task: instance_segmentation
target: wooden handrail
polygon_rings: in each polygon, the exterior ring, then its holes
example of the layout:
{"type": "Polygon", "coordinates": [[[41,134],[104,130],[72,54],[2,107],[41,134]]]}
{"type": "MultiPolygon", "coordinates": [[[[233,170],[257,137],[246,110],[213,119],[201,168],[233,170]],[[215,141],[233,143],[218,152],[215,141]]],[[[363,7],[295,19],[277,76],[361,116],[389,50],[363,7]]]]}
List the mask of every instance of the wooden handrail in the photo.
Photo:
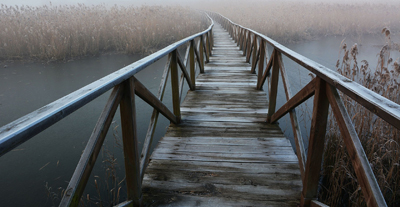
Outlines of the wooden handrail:
{"type": "Polygon", "coordinates": [[[213,44],[212,35],[213,21],[206,13],[211,25],[205,30],[168,46],[167,47],[94,82],[29,114],[0,128],[0,157],[8,152],[93,100],[113,88],[113,90],[88,142],[61,201],[60,206],[74,206],[78,205],[87,182],[118,106],[120,106],[121,122],[126,175],[127,191],[127,200],[119,206],[141,206],[142,199],[141,190],[141,184],[146,167],[148,163],[149,153],[159,113],[163,115],[177,125],[180,121],[180,95],[182,88],[178,78],[178,66],[181,70],[182,74],[191,90],[195,90],[195,61],[199,66],[201,71],[204,72],[204,54],[208,62],[211,55],[211,48],[213,44]],[[157,96],[153,95],[147,88],[136,79],[134,75],[165,56],[168,56],[167,61],[157,96]],[[135,96],[137,95],[154,108],[140,157],[137,138],[135,96]],[[162,103],[169,72],[171,71],[171,82],[173,101],[173,113],[162,103]],[[178,48],[187,44],[187,52],[183,61],[179,55],[178,48]],[[199,44],[196,49],[195,45],[196,38],[199,44]],[[188,60],[190,64],[190,75],[188,69],[188,60]]]}
{"type": "Polygon", "coordinates": [[[400,130],[400,105],[376,93],[320,64],[305,57],[293,51],[264,35],[235,23],[220,14],[209,12],[211,16],[225,28],[243,51],[246,58],[252,60],[251,72],[255,72],[255,67],[259,66],[257,89],[261,90],[267,77],[271,78],[269,85],[269,108],[266,122],[275,122],[289,112],[296,145],[296,149],[303,181],[303,189],[301,201],[302,206],[324,205],[316,201],[317,189],[321,167],[322,154],[324,149],[324,139],[329,105],[331,105],[345,143],[350,156],[365,199],[368,206],[386,206],[385,201],[370,167],[362,147],[349,117],[338,94],[337,90],[351,98],[396,128],[400,130]],[[283,65],[282,54],[318,76],[308,84],[294,96],[291,95],[289,82],[283,65]],[[297,106],[314,95],[314,104],[308,153],[306,157],[295,109],[297,106]],[[275,112],[277,90],[279,78],[278,79],[279,70],[282,75],[282,79],[287,99],[287,103],[275,112]],[[264,65],[264,41],[273,47],[273,52],[265,69],[264,65]],[[243,42],[248,42],[253,35],[253,50],[242,47],[243,42]]]}

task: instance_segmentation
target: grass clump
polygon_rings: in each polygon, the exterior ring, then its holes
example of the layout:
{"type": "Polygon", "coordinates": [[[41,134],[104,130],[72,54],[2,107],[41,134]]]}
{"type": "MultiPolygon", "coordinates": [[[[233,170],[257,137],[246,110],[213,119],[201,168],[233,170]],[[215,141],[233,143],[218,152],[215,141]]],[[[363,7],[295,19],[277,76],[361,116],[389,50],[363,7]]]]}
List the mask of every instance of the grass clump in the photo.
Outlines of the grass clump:
{"type": "MultiPolygon", "coordinates": [[[[400,134],[398,130],[357,103],[352,99],[342,94],[343,101],[352,120],[371,166],[388,206],[400,206],[400,134]]],[[[366,206],[365,200],[358,182],[349,156],[345,145],[339,131],[338,126],[332,118],[328,127],[328,137],[324,154],[322,187],[320,197],[324,202],[331,206],[366,206]]],[[[386,28],[382,32],[386,37],[386,43],[377,55],[379,59],[377,67],[372,70],[366,60],[358,61],[357,57],[358,53],[358,49],[356,44],[349,49],[345,43],[342,47],[344,54],[342,59],[337,61],[337,69],[339,73],[377,93],[399,104],[400,104],[400,83],[399,76],[400,74],[399,59],[393,60],[390,54],[393,45],[390,38],[390,30],[386,28]]],[[[332,113],[330,117],[334,117],[332,113]]]]}
{"type": "Polygon", "coordinates": [[[180,7],[158,6],[129,6],[125,7],[121,6],[106,7],[105,5],[97,5],[87,6],[83,4],[78,5],[50,6],[31,7],[27,6],[10,6],[2,5],[0,9],[0,60],[30,59],[50,61],[55,60],[68,60],[79,57],[96,55],[106,52],[114,51],[132,54],[135,53],[148,54],[185,37],[204,30],[209,25],[203,14],[180,7]]]}

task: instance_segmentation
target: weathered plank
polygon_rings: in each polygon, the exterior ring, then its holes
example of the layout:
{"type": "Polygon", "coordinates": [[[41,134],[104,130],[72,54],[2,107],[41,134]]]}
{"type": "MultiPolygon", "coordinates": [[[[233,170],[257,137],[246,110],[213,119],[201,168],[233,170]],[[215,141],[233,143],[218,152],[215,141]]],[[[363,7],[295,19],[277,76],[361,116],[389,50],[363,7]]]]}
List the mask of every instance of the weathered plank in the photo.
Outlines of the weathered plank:
{"type": "MultiPolygon", "coordinates": [[[[229,38],[228,34],[219,27],[214,27],[214,47],[208,63],[204,66],[204,71],[196,79],[196,90],[188,92],[180,108],[182,120],[179,124],[171,124],[165,135],[161,140],[153,153],[143,181],[143,194],[144,204],[148,206],[295,206],[299,205],[302,186],[301,176],[297,158],[290,143],[286,138],[277,124],[269,124],[265,122],[268,111],[268,101],[265,91],[256,90],[257,76],[251,73],[251,65],[246,60],[236,43],[229,38]]],[[[241,44],[245,47],[245,38],[241,44]]]]}

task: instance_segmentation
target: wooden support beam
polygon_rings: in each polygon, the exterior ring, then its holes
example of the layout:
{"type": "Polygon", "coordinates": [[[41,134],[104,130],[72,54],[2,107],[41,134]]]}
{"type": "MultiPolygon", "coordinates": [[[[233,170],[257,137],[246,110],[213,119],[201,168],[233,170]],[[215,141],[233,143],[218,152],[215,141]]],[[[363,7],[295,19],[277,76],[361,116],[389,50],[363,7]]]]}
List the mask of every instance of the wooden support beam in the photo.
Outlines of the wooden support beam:
{"type": "Polygon", "coordinates": [[[192,91],[193,90],[197,89],[196,88],[195,81],[196,83],[195,78],[196,77],[195,70],[195,61],[194,57],[195,45],[194,40],[191,40],[190,42],[189,55],[190,71],[190,76],[193,87],[192,91]]]}
{"type": "MultiPolygon", "coordinates": [[[[158,120],[159,114],[158,110],[154,109],[153,110],[149,125],[144,142],[141,155],[140,165],[140,169],[141,179],[143,180],[144,173],[147,167],[149,160],[150,149],[152,144],[154,134],[158,120]]],[[[163,99],[165,90],[168,78],[171,60],[171,52],[168,56],[167,60],[162,77],[161,79],[157,97],[161,102],[163,99]]]]}
{"type": "Polygon", "coordinates": [[[250,63],[250,59],[252,54],[254,43],[253,45],[251,33],[249,31],[249,38],[248,36],[249,41],[247,50],[246,61],[248,63],[250,63]]]}
{"type": "Polygon", "coordinates": [[[263,75],[261,79],[260,86],[261,89],[265,83],[266,80],[269,75],[271,68],[272,68],[275,50],[273,50],[272,54],[268,62],[265,70],[263,75]]]}
{"type": "Polygon", "coordinates": [[[122,97],[123,88],[119,84],[113,89],[105,107],[102,112],[90,137],[77,166],[65,192],[59,205],[61,207],[74,206],[78,206],[82,195],[88,181],[91,173],[96,161],[113,118],[120,102],[122,97]]]}
{"type": "Polygon", "coordinates": [[[278,110],[272,115],[271,119],[271,123],[273,123],[280,119],[299,105],[310,98],[313,94],[314,96],[316,79],[315,78],[309,83],[294,96],[289,100],[278,110]]]}
{"type": "Polygon", "coordinates": [[[200,45],[200,40],[197,45],[198,46],[194,48],[194,50],[197,62],[199,66],[200,69],[200,71],[202,66],[199,53],[200,45]]]}
{"type": "Polygon", "coordinates": [[[203,36],[200,36],[200,46],[199,51],[201,67],[200,68],[200,73],[204,73],[204,47],[203,40],[203,36]]]}
{"type": "Polygon", "coordinates": [[[335,117],[345,144],[353,165],[357,178],[357,182],[359,183],[365,199],[367,206],[371,207],[382,206],[387,206],[384,198],[371,168],[367,157],[365,153],[362,145],[359,139],[351,119],[337,91],[333,86],[329,85],[326,92],[328,99],[330,103],[335,117]]]}
{"type": "MultiPolygon", "coordinates": [[[[212,52],[211,37],[211,33],[209,32],[207,32],[206,37],[207,37],[206,39],[207,47],[208,57],[212,56],[212,52]]],[[[208,61],[209,63],[209,60],[208,61]]]]}
{"type": "Polygon", "coordinates": [[[172,53],[171,62],[171,69],[170,67],[171,73],[171,85],[172,91],[173,111],[176,118],[176,123],[180,123],[181,119],[180,104],[179,87],[178,70],[177,52],[175,49],[172,53]]]}
{"type": "Polygon", "coordinates": [[[188,73],[186,69],[186,65],[183,62],[180,56],[178,50],[177,52],[177,57],[178,63],[181,69],[182,73],[184,76],[189,86],[190,90],[195,90],[194,85],[191,81],[191,78],[188,73]]]}
{"type": "Polygon", "coordinates": [[[124,94],[120,103],[120,108],[121,124],[123,143],[123,147],[125,166],[125,170],[127,190],[127,200],[133,200],[133,206],[142,206],[142,199],[141,182],[139,156],[137,135],[136,120],[135,93],[135,82],[133,76],[122,84],[124,84],[124,94]]]}
{"type": "MultiPolygon", "coordinates": [[[[184,83],[184,74],[182,71],[179,81],[179,92],[180,102],[181,100],[183,91],[184,83]]],[[[185,56],[185,57],[183,62],[185,67],[187,66],[187,61],[189,57],[190,44],[189,43],[186,49],[185,56]]],[[[179,54],[178,52],[178,56],[179,57],[179,54]]],[[[178,58],[178,60],[180,59],[178,58]]]]}
{"type": "Polygon", "coordinates": [[[243,51],[243,56],[246,56],[247,58],[247,53],[249,49],[248,48],[249,44],[250,46],[249,40],[251,41],[250,35],[250,31],[247,31],[247,35],[245,35],[245,40],[243,44],[244,44],[243,51]]]}
{"type": "Polygon", "coordinates": [[[255,69],[257,62],[259,54],[258,55],[259,51],[257,45],[258,39],[257,41],[257,36],[258,35],[254,34],[253,47],[252,62],[251,73],[255,73],[255,69]]]}
{"type": "Polygon", "coordinates": [[[271,118],[274,113],[275,113],[276,103],[277,94],[279,77],[279,57],[281,54],[277,51],[276,50],[273,56],[273,65],[272,69],[271,82],[269,88],[269,102],[267,118],[267,122],[270,123],[271,123],[271,118]]]}
{"type": "Polygon", "coordinates": [[[265,41],[262,39],[261,38],[260,45],[260,55],[258,64],[257,81],[257,90],[262,90],[261,84],[264,66],[265,52],[265,41]]]}
{"type": "Polygon", "coordinates": [[[208,41],[208,37],[207,33],[202,36],[202,37],[204,48],[206,60],[205,63],[209,63],[209,52],[208,41]],[[205,39],[203,37],[204,35],[205,39]]]}
{"type": "Polygon", "coordinates": [[[162,114],[173,123],[177,124],[178,123],[177,118],[168,108],[141,83],[134,77],[133,77],[135,85],[135,89],[136,95],[137,95],[147,103],[150,105],[162,114]]]}
{"type": "Polygon", "coordinates": [[[327,85],[325,81],[317,77],[316,80],[315,90],[313,111],[311,124],[309,145],[306,165],[306,169],[303,183],[303,189],[301,199],[301,206],[309,206],[312,200],[316,200],[317,196],[318,183],[319,183],[321,168],[322,157],[324,149],[324,145],[327,122],[329,107],[329,102],[326,93],[326,89],[327,85]]]}
{"type": "Polygon", "coordinates": [[[287,103],[278,110],[272,117],[272,123],[279,119],[278,117],[282,117],[287,112],[289,112],[294,138],[296,146],[296,152],[299,163],[300,170],[303,181],[304,181],[306,160],[307,160],[306,155],[303,138],[301,133],[300,126],[297,116],[295,108],[306,100],[314,94],[315,90],[315,85],[316,79],[314,79],[293,97],[291,93],[291,90],[286,71],[282,59],[279,59],[280,69],[283,84],[286,96],[287,103]]]}

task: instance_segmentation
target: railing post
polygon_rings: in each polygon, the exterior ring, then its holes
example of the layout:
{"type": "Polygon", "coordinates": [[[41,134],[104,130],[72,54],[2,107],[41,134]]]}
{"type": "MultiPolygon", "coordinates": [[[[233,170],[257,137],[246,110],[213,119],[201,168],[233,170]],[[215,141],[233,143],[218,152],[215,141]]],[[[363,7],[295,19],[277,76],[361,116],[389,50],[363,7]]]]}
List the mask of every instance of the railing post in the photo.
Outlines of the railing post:
{"type": "Polygon", "coordinates": [[[314,103],[311,125],[309,145],[305,170],[305,174],[303,184],[303,188],[301,198],[301,206],[309,206],[312,200],[316,200],[317,196],[318,184],[320,176],[322,158],[324,147],[325,136],[329,109],[329,103],[327,95],[327,85],[325,81],[318,77],[317,76],[315,88],[314,103]]]}
{"type": "MultiPolygon", "coordinates": [[[[272,58],[274,58],[273,61],[272,71],[271,78],[271,82],[269,88],[269,102],[267,118],[267,122],[270,123],[272,115],[275,113],[276,103],[277,94],[279,77],[279,66],[280,68],[279,61],[279,57],[281,54],[276,49],[272,58]]],[[[264,62],[263,61],[260,57],[259,64],[262,62],[264,62]]]]}
{"type": "Polygon", "coordinates": [[[175,49],[172,53],[171,58],[171,83],[172,92],[173,108],[174,116],[175,114],[178,123],[180,123],[181,119],[180,104],[179,85],[178,69],[177,56],[177,52],[175,49]]]}
{"type": "Polygon", "coordinates": [[[120,109],[121,123],[123,143],[123,147],[125,166],[125,170],[127,189],[127,200],[133,200],[133,206],[142,206],[141,178],[140,173],[139,155],[138,146],[137,135],[136,120],[135,97],[135,86],[133,76],[122,84],[124,84],[124,93],[120,103],[120,109]]]}
{"type": "Polygon", "coordinates": [[[211,52],[209,42],[210,44],[209,39],[208,33],[206,33],[205,36],[205,49],[206,59],[206,63],[209,63],[209,59],[210,55],[211,52]]]}
{"type": "Polygon", "coordinates": [[[243,29],[243,36],[241,45],[241,49],[243,52],[243,56],[244,56],[246,49],[247,37],[246,32],[247,34],[247,30],[243,29]]]}
{"type": "MultiPolygon", "coordinates": [[[[252,70],[255,69],[255,66],[257,59],[257,36],[258,35],[254,34],[253,47],[252,62],[252,70]]],[[[254,71],[256,70],[252,71],[254,73],[256,72],[254,71]]]]}
{"type": "Polygon", "coordinates": [[[241,28],[237,26],[238,27],[237,31],[238,29],[237,34],[237,45],[240,49],[241,37],[241,32],[242,32],[241,28]]]}
{"type": "Polygon", "coordinates": [[[211,44],[211,48],[215,47],[214,46],[214,42],[213,29],[210,30],[211,44]]]}
{"type": "Polygon", "coordinates": [[[251,52],[252,46],[251,38],[251,34],[249,31],[248,36],[248,40],[246,52],[246,62],[248,63],[250,62],[250,58],[251,54],[252,50],[251,52]]]}
{"type": "Polygon", "coordinates": [[[190,43],[189,55],[190,69],[190,76],[193,87],[194,91],[195,89],[195,74],[196,76],[195,71],[195,64],[194,53],[195,45],[194,40],[191,40],[190,43]]]}
{"type": "Polygon", "coordinates": [[[201,35],[200,38],[200,46],[199,51],[201,68],[200,66],[200,73],[204,73],[204,50],[203,39],[203,35],[201,35]]]}
{"type": "Polygon", "coordinates": [[[261,82],[262,80],[264,66],[265,54],[265,40],[261,38],[260,43],[260,55],[258,65],[257,83],[257,90],[262,90],[261,82]]]}

